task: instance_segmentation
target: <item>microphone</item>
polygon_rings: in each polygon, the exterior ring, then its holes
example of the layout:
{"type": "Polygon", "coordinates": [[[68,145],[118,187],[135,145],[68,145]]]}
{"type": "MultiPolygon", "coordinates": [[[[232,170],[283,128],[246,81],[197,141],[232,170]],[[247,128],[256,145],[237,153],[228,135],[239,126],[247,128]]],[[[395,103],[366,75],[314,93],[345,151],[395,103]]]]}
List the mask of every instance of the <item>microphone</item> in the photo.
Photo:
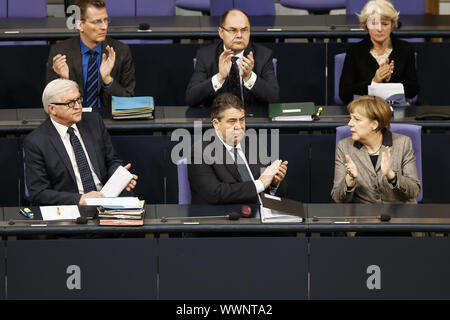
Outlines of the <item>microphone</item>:
{"type": "Polygon", "coordinates": [[[9,225],[15,225],[16,223],[21,224],[49,224],[47,223],[57,224],[61,222],[74,222],[77,224],[87,224],[88,220],[92,220],[92,218],[90,217],[81,216],[74,219],[68,219],[48,220],[19,220],[9,219],[8,224],[9,225]]]}
{"type": "Polygon", "coordinates": [[[147,23],[140,23],[138,27],[138,31],[151,31],[150,29],[150,25],[147,23]]]}
{"type": "Polygon", "coordinates": [[[81,217],[77,217],[75,221],[77,225],[78,224],[87,224],[88,220],[88,218],[83,216],[79,216],[81,217]]]}
{"type": "Polygon", "coordinates": [[[242,205],[241,209],[241,213],[242,217],[247,218],[251,216],[252,212],[252,210],[250,206],[246,205],[242,205]]]}
{"type": "Polygon", "coordinates": [[[187,220],[210,219],[225,219],[223,218],[230,220],[239,220],[241,215],[237,212],[231,212],[230,214],[223,216],[207,216],[187,217],[163,217],[159,220],[164,223],[169,221],[167,220],[187,220]]]}
{"type": "Polygon", "coordinates": [[[360,220],[371,219],[376,219],[381,221],[382,222],[387,222],[391,220],[391,216],[387,214],[383,214],[379,216],[357,216],[337,217],[321,217],[313,216],[312,219],[313,222],[316,222],[320,220],[324,220],[337,219],[337,220],[342,219],[344,220],[349,219],[356,219],[360,220]]]}

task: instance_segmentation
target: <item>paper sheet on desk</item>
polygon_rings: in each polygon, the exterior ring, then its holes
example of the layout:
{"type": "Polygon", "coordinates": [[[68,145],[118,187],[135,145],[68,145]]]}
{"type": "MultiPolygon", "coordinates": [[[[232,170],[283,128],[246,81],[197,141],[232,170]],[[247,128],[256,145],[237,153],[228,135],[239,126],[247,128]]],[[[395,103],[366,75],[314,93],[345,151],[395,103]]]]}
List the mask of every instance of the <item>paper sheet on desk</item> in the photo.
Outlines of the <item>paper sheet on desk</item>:
{"type": "Polygon", "coordinates": [[[264,223],[296,223],[303,222],[303,218],[297,216],[291,215],[275,210],[267,208],[260,206],[260,210],[261,222],[264,223]]]}
{"type": "Polygon", "coordinates": [[[100,191],[106,197],[117,197],[129,183],[133,177],[131,173],[126,169],[122,166],[119,166],[114,173],[100,191]]]}
{"type": "Polygon", "coordinates": [[[399,94],[403,94],[404,96],[404,87],[402,83],[377,83],[373,82],[372,84],[368,86],[368,94],[373,96],[377,96],[382,98],[386,100],[387,99],[388,99],[392,96],[399,94]]]}
{"type": "Polygon", "coordinates": [[[61,206],[41,206],[40,209],[42,216],[44,221],[53,220],[77,219],[80,215],[79,211],[78,206],[74,205],[63,205],[61,206]]]}
{"type": "Polygon", "coordinates": [[[105,208],[116,209],[133,209],[142,208],[139,198],[135,197],[107,197],[103,198],[86,198],[86,205],[101,206],[105,208]]]}

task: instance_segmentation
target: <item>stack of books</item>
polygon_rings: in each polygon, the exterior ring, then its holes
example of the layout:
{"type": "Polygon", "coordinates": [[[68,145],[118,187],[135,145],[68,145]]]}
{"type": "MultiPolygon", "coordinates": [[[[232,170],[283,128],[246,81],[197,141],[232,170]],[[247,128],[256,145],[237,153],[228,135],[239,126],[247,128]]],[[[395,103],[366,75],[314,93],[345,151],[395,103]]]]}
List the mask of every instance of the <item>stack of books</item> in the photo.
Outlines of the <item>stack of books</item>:
{"type": "Polygon", "coordinates": [[[153,97],[149,96],[137,97],[122,97],[112,96],[112,119],[154,119],[154,101],[153,97]]]}
{"type": "Polygon", "coordinates": [[[144,202],[143,199],[134,209],[128,206],[125,208],[121,208],[116,206],[106,205],[100,206],[96,209],[98,210],[99,225],[110,226],[142,226],[144,221],[144,216],[145,212],[144,207],[144,202]]]}

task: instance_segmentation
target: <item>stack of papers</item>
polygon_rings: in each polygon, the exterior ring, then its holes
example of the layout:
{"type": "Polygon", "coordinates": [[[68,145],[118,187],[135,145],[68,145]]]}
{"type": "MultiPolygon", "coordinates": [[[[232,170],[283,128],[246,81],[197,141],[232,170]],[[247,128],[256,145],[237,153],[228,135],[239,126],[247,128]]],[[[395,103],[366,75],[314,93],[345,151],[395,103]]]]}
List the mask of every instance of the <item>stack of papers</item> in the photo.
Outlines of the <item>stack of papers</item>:
{"type": "Polygon", "coordinates": [[[291,215],[289,215],[285,213],[280,211],[267,208],[261,206],[260,210],[261,222],[264,223],[298,223],[303,222],[303,218],[297,216],[291,215]]]}
{"type": "Polygon", "coordinates": [[[381,97],[391,105],[396,106],[406,106],[406,101],[405,96],[404,87],[402,83],[373,83],[368,86],[368,93],[369,95],[381,97]]]}
{"type": "Polygon", "coordinates": [[[154,119],[154,101],[153,97],[149,96],[139,97],[120,97],[112,96],[112,119],[154,119]]]}
{"type": "Polygon", "coordinates": [[[261,199],[260,214],[262,223],[300,223],[304,221],[304,213],[303,206],[300,202],[290,199],[282,198],[264,193],[261,193],[261,199]]]}
{"type": "Polygon", "coordinates": [[[87,205],[97,205],[98,215],[100,220],[99,225],[118,226],[118,225],[133,226],[139,226],[143,225],[144,213],[145,213],[144,206],[145,202],[140,200],[136,197],[113,197],[111,198],[92,198],[86,199],[87,205]]]}

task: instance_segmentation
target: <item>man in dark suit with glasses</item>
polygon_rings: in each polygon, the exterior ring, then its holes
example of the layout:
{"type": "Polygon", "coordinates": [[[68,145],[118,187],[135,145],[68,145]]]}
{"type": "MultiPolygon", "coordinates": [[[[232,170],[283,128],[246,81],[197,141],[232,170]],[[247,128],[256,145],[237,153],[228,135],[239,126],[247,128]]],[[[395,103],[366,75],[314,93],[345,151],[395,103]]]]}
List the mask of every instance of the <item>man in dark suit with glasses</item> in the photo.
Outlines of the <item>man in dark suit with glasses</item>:
{"type": "Polygon", "coordinates": [[[220,24],[218,30],[221,42],[201,48],[197,54],[195,70],[187,87],[185,99],[186,103],[191,106],[202,105],[209,108],[214,98],[221,93],[228,92],[237,96],[243,101],[248,116],[267,116],[267,107],[269,103],[278,102],[279,98],[279,88],[274,69],[272,51],[266,47],[250,42],[250,23],[247,13],[237,9],[232,9],[221,15],[220,24]]]}
{"type": "Polygon", "coordinates": [[[93,111],[98,111],[104,117],[111,117],[111,96],[133,96],[135,87],[135,70],[130,50],[126,44],[108,37],[107,33],[110,20],[108,16],[104,0],[77,0],[76,4],[80,10],[80,20],[76,23],[79,31],[79,36],[62,41],[53,45],[50,50],[47,68],[47,83],[57,78],[68,79],[77,82],[84,100],[84,107],[92,108],[93,111]]]}
{"type": "MultiPolygon", "coordinates": [[[[25,175],[30,200],[33,205],[86,205],[85,198],[104,196],[99,191],[115,171],[122,163],[113,148],[110,137],[99,114],[95,112],[82,112],[82,99],[76,82],[64,79],[55,79],[46,86],[42,98],[44,109],[49,116],[41,125],[28,135],[24,141],[25,175]]],[[[133,176],[126,188],[128,192],[135,187],[137,176],[133,176]]],[[[130,170],[131,164],[127,164],[125,168],[130,170]]]]}

